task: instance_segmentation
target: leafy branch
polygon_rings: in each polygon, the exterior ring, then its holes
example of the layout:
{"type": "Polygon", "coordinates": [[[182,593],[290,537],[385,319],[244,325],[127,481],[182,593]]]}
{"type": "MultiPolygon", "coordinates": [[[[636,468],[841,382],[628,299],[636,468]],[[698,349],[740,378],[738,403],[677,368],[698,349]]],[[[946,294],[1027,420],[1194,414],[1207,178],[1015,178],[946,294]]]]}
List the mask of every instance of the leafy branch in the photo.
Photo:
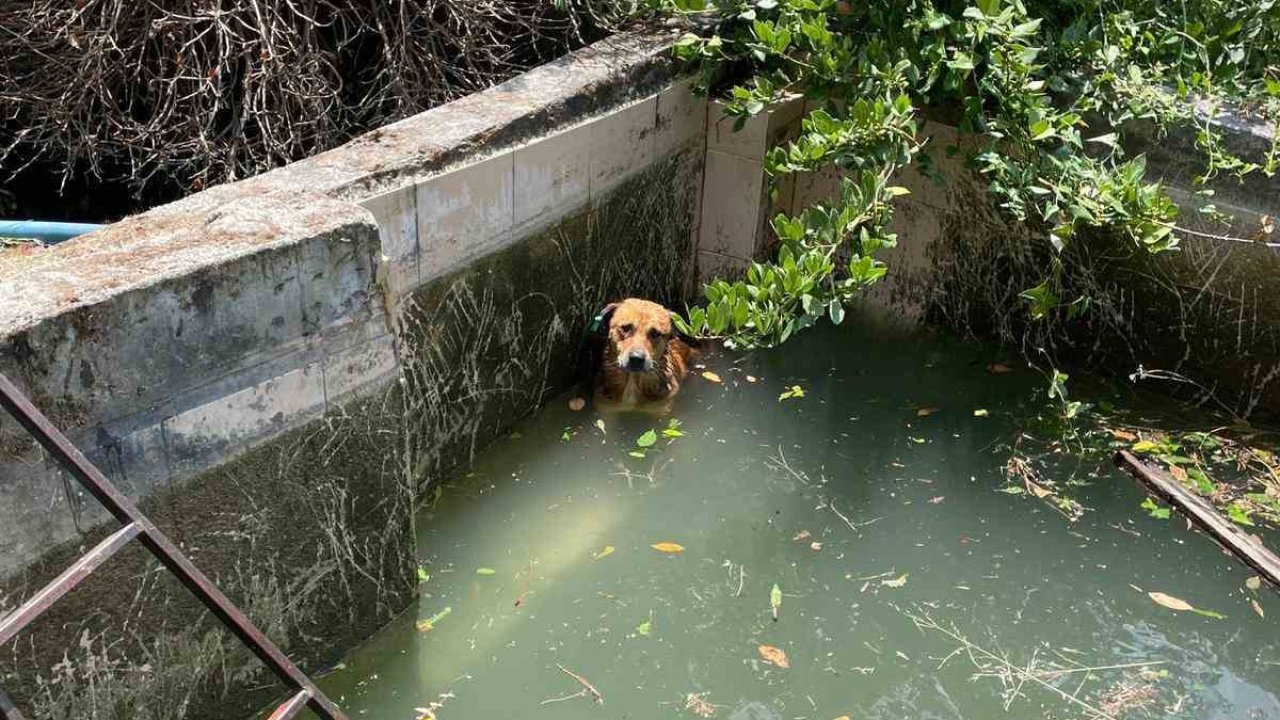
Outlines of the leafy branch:
{"type": "Polygon", "coordinates": [[[1280,121],[1280,68],[1269,64],[1280,41],[1280,20],[1271,0],[1244,4],[1210,0],[1174,10],[1155,0],[996,0],[853,3],[842,0],[650,0],[662,12],[708,14],[716,20],[714,33],[686,35],[675,44],[677,56],[700,66],[705,89],[725,96],[727,113],[742,123],[784,99],[802,96],[809,106],[798,137],[766,154],[765,169],[774,184],[783,175],[836,169],[841,177],[839,196],[793,215],[779,214],[770,224],[780,243],[776,259],[750,265],[741,281],[716,281],[706,287],[706,304],[681,319],[682,330],[740,347],[777,345],[825,316],[839,324],[846,304],[887,272],[875,254],[898,240],[888,229],[895,199],[908,191],[891,183],[898,171],[927,154],[917,136],[920,107],[949,106],[962,109],[961,130],[977,133],[983,144],[971,158],[1003,211],[1034,229],[1054,250],[1041,283],[1021,293],[1033,318],[1087,310],[1090,297],[1062,297],[1067,247],[1085,230],[1152,254],[1176,249],[1178,209],[1160,184],[1147,181],[1144,157],[1127,157],[1121,141],[1126,122],[1152,120],[1160,129],[1191,124],[1205,163],[1201,183],[1221,174],[1275,173],[1280,152],[1274,146],[1264,162],[1246,162],[1226,152],[1210,118],[1220,103],[1230,102],[1272,122],[1280,121]]]}

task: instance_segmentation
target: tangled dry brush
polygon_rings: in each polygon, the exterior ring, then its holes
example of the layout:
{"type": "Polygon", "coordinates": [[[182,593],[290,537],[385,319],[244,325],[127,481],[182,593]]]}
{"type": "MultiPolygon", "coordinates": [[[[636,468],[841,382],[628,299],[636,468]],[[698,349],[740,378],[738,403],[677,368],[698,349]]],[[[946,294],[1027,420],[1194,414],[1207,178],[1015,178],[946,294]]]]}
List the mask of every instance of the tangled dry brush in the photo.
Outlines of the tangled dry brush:
{"type": "Polygon", "coordinates": [[[339,144],[363,130],[417,112],[494,83],[597,37],[626,12],[625,2],[606,0],[0,0],[0,157],[7,181],[33,162],[52,168],[66,178],[81,175],[126,179],[139,194],[162,184],[178,194],[259,171],[339,144]]]}

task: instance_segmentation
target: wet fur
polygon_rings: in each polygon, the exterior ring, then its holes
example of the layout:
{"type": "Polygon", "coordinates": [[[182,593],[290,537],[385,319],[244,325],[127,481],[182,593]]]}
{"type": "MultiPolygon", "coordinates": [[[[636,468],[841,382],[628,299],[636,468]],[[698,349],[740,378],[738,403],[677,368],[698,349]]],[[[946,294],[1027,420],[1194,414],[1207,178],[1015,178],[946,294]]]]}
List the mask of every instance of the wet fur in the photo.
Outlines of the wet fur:
{"type": "Polygon", "coordinates": [[[605,312],[605,338],[595,382],[595,403],[602,409],[666,412],[687,375],[696,351],[692,341],[675,331],[669,310],[653,302],[631,298],[612,305],[605,312]],[[640,372],[624,368],[626,358],[633,353],[642,353],[648,360],[648,367],[640,372]]]}

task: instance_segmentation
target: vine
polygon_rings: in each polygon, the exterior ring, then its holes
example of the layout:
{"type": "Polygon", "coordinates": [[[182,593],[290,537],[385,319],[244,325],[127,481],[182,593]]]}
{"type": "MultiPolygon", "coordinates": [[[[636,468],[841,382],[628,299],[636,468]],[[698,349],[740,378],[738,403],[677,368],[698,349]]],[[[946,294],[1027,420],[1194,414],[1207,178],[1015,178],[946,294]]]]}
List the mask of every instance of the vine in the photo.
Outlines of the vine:
{"type": "Polygon", "coordinates": [[[658,10],[712,19],[713,32],[685,34],[675,45],[676,55],[699,66],[703,90],[724,92],[727,113],[742,122],[788,97],[803,96],[813,108],[803,117],[799,137],[767,153],[764,169],[770,178],[835,166],[841,177],[839,197],[792,215],[778,214],[770,224],[780,243],[776,260],[751,264],[742,280],[713,282],[705,288],[706,303],[678,321],[685,332],[722,338],[732,347],[776,346],[824,316],[839,324],[847,302],[886,274],[876,252],[897,242],[888,229],[895,199],[909,191],[891,183],[898,170],[929,155],[916,136],[922,107],[959,107],[961,130],[977,134],[983,145],[971,158],[1003,211],[1034,229],[1055,250],[1039,284],[1020,293],[1033,319],[1060,313],[1070,317],[1089,308],[1089,296],[1063,297],[1064,250],[1089,228],[1145,253],[1169,252],[1178,246],[1178,208],[1159,183],[1146,180],[1145,157],[1128,157],[1121,142],[1128,123],[1150,121],[1163,131],[1175,125],[1192,126],[1204,161],[1200,184],[1220,175],[1275,174],[1280,158],[1275,143],[1263,162],[1248,162],[1227,153],[1211,120],[1226,103],[1275,125],[1280,119],[1280,39],[1280,10],[1274,0],[1171,2],[1156,0],[904,0],[856,3],[845,0],[651,0],[658,10]]]}

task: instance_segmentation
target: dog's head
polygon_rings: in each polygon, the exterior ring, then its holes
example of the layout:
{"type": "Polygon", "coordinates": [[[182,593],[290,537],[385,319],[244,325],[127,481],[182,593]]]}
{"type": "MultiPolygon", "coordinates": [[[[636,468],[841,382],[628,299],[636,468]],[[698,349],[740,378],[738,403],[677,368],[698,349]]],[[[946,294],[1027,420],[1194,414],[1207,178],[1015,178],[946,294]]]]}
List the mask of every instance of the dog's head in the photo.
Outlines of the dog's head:
{"type": "Polygon", "coordinates": [[[612,358],[619,369],[629,372],[653,372],[666,354],[668,345],[676,332],[671,317],[671,312],[659,304],[644,300],[630,298],[609,305],[601,313],[601,332],[606,335],[608,344],[606,363],[612,358]]]}

